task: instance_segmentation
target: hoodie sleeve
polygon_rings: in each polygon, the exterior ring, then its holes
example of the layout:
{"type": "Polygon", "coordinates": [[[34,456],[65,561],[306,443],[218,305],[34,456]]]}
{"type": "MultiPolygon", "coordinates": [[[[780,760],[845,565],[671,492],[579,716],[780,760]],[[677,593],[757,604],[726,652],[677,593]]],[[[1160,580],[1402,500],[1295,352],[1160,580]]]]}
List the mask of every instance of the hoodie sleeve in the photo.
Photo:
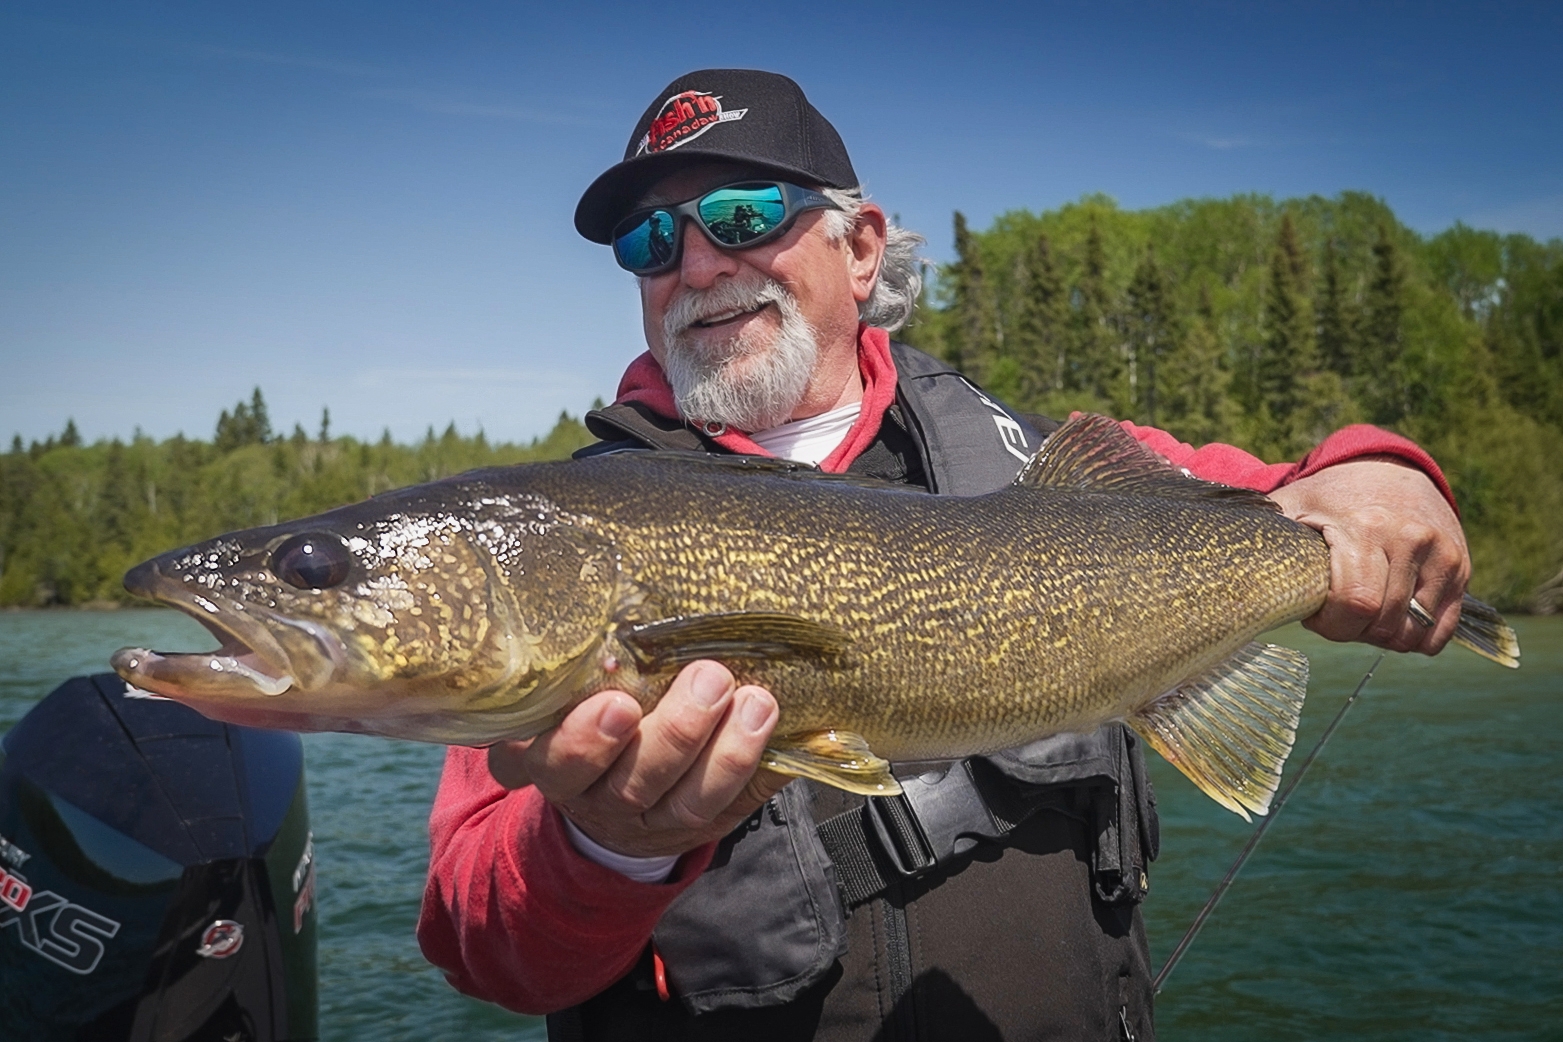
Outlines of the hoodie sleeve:
{"type": "Polygon", "coordinates": [[[1199,478],[1268,493],[1336,464],[1371,456],[1390,456],[1424,471],[1458,515],[1458,507],[1444,473],[1428,453],[1409,439],[1366,424],[1350,425],[1330,435],[1296,463],[1267,464],[1246,452],[1231,445],[1212,444],[1196,449],[1164,431],[1123,421],[1121,426],[1144,445],[1199,478]]]}
{"type": "Polygon", "coordinates": [[[706,867],[716,846],[712,843],[686,854],[665,884],[642,884],[586,859],[568,841],[560,815],[531,787],[508,792],[491,779],[484,749],[450,747],[430,820],[431,858],[417,933],[424,957],[443,970],[455,989],[520,1013],[541,1014],[572,1006],[605,989],[630,969],[644,949],[662,912],[706,867]]]}

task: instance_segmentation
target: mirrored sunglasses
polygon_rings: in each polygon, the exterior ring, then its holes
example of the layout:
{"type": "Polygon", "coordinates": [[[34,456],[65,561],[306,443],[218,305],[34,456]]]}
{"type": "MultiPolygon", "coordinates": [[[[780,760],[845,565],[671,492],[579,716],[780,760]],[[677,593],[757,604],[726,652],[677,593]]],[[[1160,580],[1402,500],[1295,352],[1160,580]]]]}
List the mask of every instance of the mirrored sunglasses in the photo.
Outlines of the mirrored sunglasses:
{"type": "Polygon", "coordinates": [[[840,208],[820,193],[785,182],[747,182],[720,187],[700,197],[677,205],[639,210],[622,220],[614,229],[612,241],[616,262],[625,269],[641,277],[669,270],[678,263],[680,251],[679,224],[685,217],[693,220],[712,243],[724,249],[744,249],[759,245],[785,232],[801,211],[820,208],[840,208]]]}

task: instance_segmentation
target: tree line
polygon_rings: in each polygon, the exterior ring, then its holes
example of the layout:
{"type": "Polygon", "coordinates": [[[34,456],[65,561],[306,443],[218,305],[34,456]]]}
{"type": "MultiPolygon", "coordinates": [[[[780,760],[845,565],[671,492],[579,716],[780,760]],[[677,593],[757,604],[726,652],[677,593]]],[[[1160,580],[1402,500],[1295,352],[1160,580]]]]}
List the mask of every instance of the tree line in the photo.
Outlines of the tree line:
{"type": "MultiPolygon", "coordinates": [[[[1456,226],[1430,238],[1403,226],[1384,202],[1361,193],[1278,201],[1261,194],[1187,201],[1131,212],[1098,195],[1043,213],[1011,211],[980,232],[955,214],[956,259],[939,270],[903,338],[950,361],[988,389],[1022,409],[1063,417],[1073,410],[1097,411],[1165,428],[1188,442],[1232,442],[1270,461],[1297,458],[1332,430],[1350,422],[1373,422],[1418,440],[1441,462],[1456,493],[1476,565],[1472,591],[1507,609],[1557,610],[1563,603],[1563,314],[1563,243],[1456,226]]],[[[494,445],[450,427],[411,446],[332,436],[327,412],[316,433],[275,434],[258,389],[219,417],[211,440],[135,438],[84,445],[73,422],[58,436],[0,453],[0,605],[48,605],[125,599],[118,580],[127,567],[154,554],[234,529],[273,523],[479,466],[559,458],[592,440],[578,420],[563,414],[550,434],[527,445],[494,445]]]]}
{"type": "Polygon", "coordinates": [[[1131,212],[1098,195],[1047,212],[1010,211],[981,232],[955,213],[955,261],[939,269],[905,338],[952,363],[990,391],[1024,409],[1062,417],[1074,410],[1096,411],[1167,429],[1189,443],[1229,441],[1269,461],[1297,459],[1332,430],[1352,422],[1372,422],[1418,440],[1441,462],[1456,493],[1473,552],[1473,591],[1511,609],[1554,607],[1563,577],[1563,483],[1563,243],[1473,229],[1460,224],[1428,238],[1402,225],[1383,201],[1359,192],[1276,201],[1262,194],[1187,201],[1131,212]]]}
{"type": "Polygon", "coordinates": [[[397,487],[428,481],[478,467],[563,458],[593,440],[579,420],[563,413],[550,433],[525,445],[490,443],[482,432],[463,437],[452,424],[437,436],[432,426],[416,445],[394,444],[388,431],[376,442],[331,436],[329,411],[323,412],[319,430],[312,435],[296,425],[290,435],[273,433],[263,393],[258,387],[250,399],[222,412],[210,442],[177,436],[159,442],[142,435],[85,445],[73,420],[59,435],[25,445],[18,435],[0,458],[0,605],[47,606],[130,600],[119,583],[127,568],[158,553],[232,530],[270,524],[323,511],[397,487]]]}

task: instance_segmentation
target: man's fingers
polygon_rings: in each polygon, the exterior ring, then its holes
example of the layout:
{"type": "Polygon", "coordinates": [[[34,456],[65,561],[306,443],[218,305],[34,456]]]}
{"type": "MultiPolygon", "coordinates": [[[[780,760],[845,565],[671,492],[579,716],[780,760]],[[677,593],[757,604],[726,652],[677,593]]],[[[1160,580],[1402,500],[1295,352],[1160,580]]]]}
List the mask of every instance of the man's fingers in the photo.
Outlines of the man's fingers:
{"type": "Polygon", "coordinates": [[[733,806],[755,774],[768,739],[779,715],[774,697],[762,688],[747,686],[736,690],[726,717],[690,769],[644,817],[648,826],[693,829],[707,828],[732,816],[734,825],[759,805],[733,806]]]}
{"type": "MultiPolygon", "coordinates": [[[[546,799],[557,802],[573,799],[597,782],[612,766],[631,741],[642,718],[639,706],[632,697],[622,691],[604,691],[590,697],[569,713],[559,725],[532,740],[522,759],[526,775],[546,799]]],[[[491,752],[491,773],[494,758],[491,752]]]]}
{"type": "Polygon", "coordinates": [[[600,782],[603,788],[624,803],[643,812],[653,808],[695,762],[731,706],[735,683],[730,670],[717,662],[701,661],[685,667],[653,710],[642,720],[640,729],[600,782]]]}
{"type": "Polygon", "coordinates": [[[1420,644],[1425,628],[1411,617],[1409,607],[1428,548],[1423,544],[1412,549],[1401,549],[1389,557],[1385,568],[1386,584],[1376,616],[1364,633],[1364,639],[1375,645],[1397,651],[1408,651],[1420,644]]]}
{"type": "Polygon", "coordinates": [[[1463,597],[1469,577],[1468,557],[1461,553],[1457,555],[1436,555],[1424,565],[1420,584],[1414,599],[1424,607],[1433,620],[1433,626],[1419,626],[1411,650],[1430,655],[1438,654],[1452,637],[1460,618],[1463,597]]]}

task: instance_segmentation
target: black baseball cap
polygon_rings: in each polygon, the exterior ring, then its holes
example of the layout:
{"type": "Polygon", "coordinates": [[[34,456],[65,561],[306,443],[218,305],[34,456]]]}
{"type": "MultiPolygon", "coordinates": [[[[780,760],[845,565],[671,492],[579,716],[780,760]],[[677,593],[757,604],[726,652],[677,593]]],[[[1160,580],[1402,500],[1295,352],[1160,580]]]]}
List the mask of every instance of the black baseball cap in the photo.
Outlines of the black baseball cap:
{"type": "Polygon", "coordinates": [[[806,185],[846,189],[859,184],[846,149],[837,131],[808,101],[799,85],[784,75],[756,70],[713,69],[691,72],[671,82],[642,114],[627,144],[623,160],[599,176],[585,191],[575,211],[575,227],[589,241],[608,245],[614,225],[623,218],[650,185],[680,167],[704,161],[736,162],[758,167],[806,185]]]}

